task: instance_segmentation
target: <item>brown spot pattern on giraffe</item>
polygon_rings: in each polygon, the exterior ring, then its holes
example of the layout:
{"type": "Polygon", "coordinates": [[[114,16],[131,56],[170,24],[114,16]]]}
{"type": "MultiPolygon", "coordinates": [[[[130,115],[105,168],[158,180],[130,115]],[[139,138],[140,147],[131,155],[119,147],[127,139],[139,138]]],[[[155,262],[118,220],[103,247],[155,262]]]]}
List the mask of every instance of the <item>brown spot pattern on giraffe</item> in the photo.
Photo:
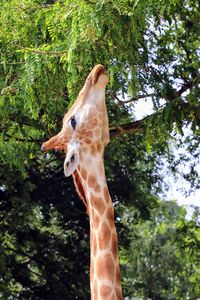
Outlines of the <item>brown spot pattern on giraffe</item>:
{"type": "Polygon", "coordinates": [[[95,156],[96,154],[96,149],[95,145],[91,145],[90,150],[92,156],[95,156]]]}
{"type": "Polygon", "coordinates": [[[87,180],[87,170],[86,172],[85,168],[81,168],[81,172],[80,172],[83,179],[86,180],[87,180]]]}
{"type": "Polygon", "coordinates": [[[111,245],[112,249],[112,251],[115,261],[117,259],[118,255],[118,241],[116,233],[113,233],[112,236],[112,247],[111,245]]]}
{"type": "Polygon", "coordinates": [[[93,138],[93,132],[91,131],[87,131],[85,135],[85,137],[89,138],[93,138]]]}
{"type": "Polygon", "coordinates": [[[91,262],[90,269],[90,280],[93,281],[94,273],[94,264],[95,263],[91,262]]]}
{"type": "Polygon", "coordinates": [[[93,175],[89,175],[88,179],[88,183],[89,187],[93,188],[95,186],[96,182],[96,180],[94,176],[93,175]]]}
{"type": "Polygon", "coordinates": [[[116,286],[120,286],[121,282],[121,277],[119,265],[117,265],[116,268],[116,273],[115,271],[116,275],[116,286]]]}
{"type": "Polygon", "coordinates": [[[109,192],[107,187],[104,187],[104,200],[105,198],[106,202],[109,202],[110,201],[110,197],[109,192]]]}
{"type": "Polygon", "coordinates": [[[102,152],[103,148],[101,144],[99,143],[97,143],[96,148],[96,149],[98,153],[102,152]]]}
{"type": "Polygon", "coordinates": [[[100,128],[96,128],[94,131],[94,136],[96,137],[100,136],[100,135],[102,131],[100,128]]]}
{"type": "Polygon", "coordinates": [[[87,153],[88,152],[88,148],[84,146],[82,148],[82,152],[85,153],[87,153]]]}
{"type": "Polygon", "coordinates": [[[113,207],[109,207],[107,211],[107,219],[109,224],[115,223],[114,222],[114,212],[113,207]]]}
{"type": "Polygon", "coordinates": [[[91,300],[95,300],[98,299],[98,292],[96,279],[93,284],[93,299],[91,300]]]}
{"type": "Polygon", "coordinates": [[[94,228],[91,228],[94,229],[95,228],[96,230],[98,228],[100,221],[100,219],[98,215],[95,211],[96,210],[92,209],[92,226],[94,226],[94,228]]]}
{"type": "Polygon", "coordinates": [[[96,184],[94,188],[94,190],[97,194],[98,193],[101,191],[101,186],[98,184],[96,184]]]}
{"type": "Polygon", "coordinates": [[[87,138],[85,140],[86,145],[87,144],[91,144],[92,142],[93,141],[87,138]]]}
{"type": "Polygon", "coordinates": [[[108,286],[104,285],[100,287],[100,297],[102,297],[104,299],[108,299],[108,296],[109,298],[112,292],[112,289],[108,286]]]}
{"type": "Polygon", "coordinates": [[[93,194],[91,194],[91,202],[94,208],[98,211],[100,215],[103,215],[104,211],[105,211],[106,207],[104,203],[102,198],[100,197],[98,197],[93,194]]]}
{"type": "Polygon", "coordinates": [[[103,256],[98,258],[97,260],[96,271],[98,279],[104,279],[114,283],[115,268],[113,259],[111,255],[112,254],[107,254],[103,256]]]}
{"type": "Polygon", "coordinates": [[[97,242],[95,234],[93,236],[92,249],[92,253],[95,257],[97,253],[97,242]]]}
{"type": "Polygon", "coordinates": [[[98,120],[95,118],[92,119],[88,121],[86,127],[87,125],[87,129],[94,129],[98,124],[98,120]]]}
{"type": "MultiPolygon", "coordinates": [[[[120,288],[116,287],[116,299],[119,300],[123,300],[122,292],[120,288]]],[[[118,286],[121,286],[121,282],[120,285],[118,286]]]]}
{"type": "Polygon", "coordinates": [[[99,238],[98,245],[100,250],[103,250],[109,248],[111,239],[111,234],[110,229],[106,222],[103,222],[103,224],[101,226],[99,234],[99,238]]]}

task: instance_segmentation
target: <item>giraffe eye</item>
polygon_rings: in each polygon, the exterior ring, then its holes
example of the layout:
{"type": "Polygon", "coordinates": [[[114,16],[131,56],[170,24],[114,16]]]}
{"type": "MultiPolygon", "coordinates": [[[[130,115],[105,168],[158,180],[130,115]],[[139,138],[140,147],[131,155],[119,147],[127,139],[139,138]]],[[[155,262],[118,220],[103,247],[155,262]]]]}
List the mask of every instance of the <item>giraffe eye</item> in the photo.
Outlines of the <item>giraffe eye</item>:
{"type": "Polygon", "coordinates": [[[77,122],[76,121],[75,117],[73,116],[71,119],[71,125],[74,130],[75,130],[77,122]]]}

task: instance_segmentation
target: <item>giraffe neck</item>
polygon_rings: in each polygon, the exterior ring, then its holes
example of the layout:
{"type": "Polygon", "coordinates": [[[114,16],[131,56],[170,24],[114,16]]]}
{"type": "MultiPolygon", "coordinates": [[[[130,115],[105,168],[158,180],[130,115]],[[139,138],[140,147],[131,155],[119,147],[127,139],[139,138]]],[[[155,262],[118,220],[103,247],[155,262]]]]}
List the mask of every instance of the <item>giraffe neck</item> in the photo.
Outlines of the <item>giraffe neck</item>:
{"type": "Polygon", "coordinates": [[[90,255],[90,276],[91,298],[93,300],[122,300],[121,278],[118,257],[118,240],[115,226],[113,204],[108,189],[105,176],[103,160],[101,157],[98,161],[98,166],[89,169],[93,171],[87,172],[87,176],[85,176],[85,169],[80,170],[80,174],[82,178],[86,178],[83,181],[83,185],[85,192],[87,201],[90,224],[90,246],[91,250],[90,255]]]}

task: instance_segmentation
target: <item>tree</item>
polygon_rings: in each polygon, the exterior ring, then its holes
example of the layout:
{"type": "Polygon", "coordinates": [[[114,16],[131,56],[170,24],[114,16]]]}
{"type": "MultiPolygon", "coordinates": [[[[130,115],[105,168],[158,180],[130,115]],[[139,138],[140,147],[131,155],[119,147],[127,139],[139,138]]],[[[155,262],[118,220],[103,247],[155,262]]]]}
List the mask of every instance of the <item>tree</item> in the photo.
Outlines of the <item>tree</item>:
{"type": "Polygon", "coordinates": [[[16,174],[8,174],[1,176],[5,185],[1,193],[0,212],[1,240],[0,261],[1,268],[0,275],[0,298],[5,299],[60,299],[64,298],[71,299],[87,299],[89,296],[89,282],[88,278],[89,258],[89,247],[87,242],[87,238],[89,227],[81,202],[77,201],[77,197],[70,185],[62,176],[62,169],[61,165],[54,170],[49,168],[47,172],[38,172],[39,165],[32,166],[29,177],[24,180],[18,175],[16,179],[16,174]],[[5,183],[8,175],[10,182],[5,183]],[[11,177],[13,180],[11,184],[11,177]]]}
{"type": "MultiPolygon", "coordinates": [[[[192,220],[186,219],[186,211],[183,207],[179,207],[174,201],[160,202],[160,206],[150,212],[152,213],[150,220],[141,222],[133,226],[132,221],[130,223],[132,212],[125,210],[125,215],[124,222],[129,223],[126,225],[133,228],[130,231],[132,235],[132,241],[130,247],[123,249],[124,272],[123,276],[125,293],[132,299],[159,299],[198,299],[199,293],[199,283],[200,279],[199,268],[199,256],[200,230],[199,225],[194,212],[192,220]]],[[[199,217],[199,212],[196,213],[199,217]]]]}
{"type": "MultiPolygon", "coordinates": [[[[87,239],[88,227],[83,207],[76,199],[70,182],[63,179],[61,164],[63,154],[51,153],[45,158],[40,150],[40,144],[48,137],[59,131],[62,117],[66,110],[74,101],[90,69],[97,63],[103,63],[110,74],[110,84],[107,92],[107,96],[112,142],[106,152],[106,162],[109,185],[117,208],[116,219],[122,245],[130,245],[130,232],[120,219],[120,203],[135,211],[135,224],[141,219],[149,219],[153,208],[158,207],[158,199],[152,195],[152,189],[156,185],[160,189],[162,161],[160,157],[167,153],[173,167],[177,164],[168,152],[168,142],[173,132],[182,133],[184,126],[190,126],[192,135],[183,142],[188,147],[188,151],[198,159],[199,132],[198,55],[197,48],[199,37],[199,4],[193,0],[165,1],[112,1],[66,0],[58,1],[2,0],[0,14],[0,98],[1,136],[0,140],[1,178],[0,223],[1,229],[0,278],[1,292],[0,297],[20,299],[43,299],[51,294],[52,299],[59,299],[67,295],[73,299],[88,299],[87,273],[88,251],[87,239]],[[134,102],[147,97],[152,97],[155,111],[152,115],[139,121],[134,120],[134,102]],[[77,244],[80,252],[76,256],[77,244]],[[121,101],[126,97],[126,103],[121,101]]],[[[198,185],[195,167],[187,179],[192,183],[194,188],[198,185]]]]}
{"type": "MultiPolygon", "coordinates": [[[[34,142],[39,143],[45,135],[49,135],[60,126],[61,117],[67,106],[73,102],[86,76],[93,65],[100,62],[104,64],[110,75],[110,87],[108,93],[108,99],[122,105],[120,95],[131,95],[127,102],[134,104],[134,102],[151,95],[154,104],[155,112],[152,116],[137,122],[133,120],[119,122],[114,121],[111,125],[111,135],[116,136],[122,133],[133,132],[146,129],[146,139],[149,150],[159,140],[166,147],[171,132],[175,129],[182,132],[184,126],[190,126],[194,135],[198,138],[199,134],[199,93],[198,86],[199,78],[197,70],[199,63],[197,50],[199,37],[199,5],[196,1],[180,0],[175,3],[149,0],[143,3],[126,0],[120,1],[54,1],[47,2],[41,1],[14,0],[10,1],[2,1],[1,16],[1,84],[1,112],[3,137],[1,143],[1,156],[3,160],[17,164],[16,159],[11,159],[16,148],[15,141],[27,141],[25,150],[23,146],[17,144],[17,152],[20,148],[22,158],[30,153],[33,158],[37,152],[34,142]],[[6,148],[5,141],[9,142],[6,148]]],[[[18,168],[23,166],[23,158],[18,164],[18,168]]],[[[114,115],[119,109],[119,105],[116,105],[114,115]]]]}

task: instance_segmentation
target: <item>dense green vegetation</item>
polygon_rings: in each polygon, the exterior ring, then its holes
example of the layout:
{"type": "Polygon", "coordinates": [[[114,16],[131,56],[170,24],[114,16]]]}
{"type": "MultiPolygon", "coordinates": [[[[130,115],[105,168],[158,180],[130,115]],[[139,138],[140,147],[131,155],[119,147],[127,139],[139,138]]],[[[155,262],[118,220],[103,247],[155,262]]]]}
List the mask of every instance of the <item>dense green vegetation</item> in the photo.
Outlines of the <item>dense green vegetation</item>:
{"type": "Polygon", "coordinates": [[[168,161],[172,173],[176,174],[179,166],[187,162],[191,170],[183,175],[194,190],[200,186],[197,168],[199,161],[199,128],[200,123],[199,80],[199,3],[193,0],[149,0],[143,1],[133,0],[62,0],[58,1],[30,0],[1,0],[0,13],[0,155],[0,299],[33,300],[89,299],[89,224],[84,208],[75,191],[71,179],[66,179],[63,174],[63,154],[52,152],[46,156],[40,150],[41,143],[60,130],[62,118],[68,107],[73,103],[91,68],[98,63],[104,64],[110,76],[110,83],[107,89],[107,100],[112,140],[105,152],[105,160],[108,183],[116,210],[116,223],[119,234],[124,296],[128,299],[197,300],[200,296],[200,248],[199,209],[195,209],[190,219],[186,218],[186,212],[173,201],[163,202],[157,195],[163,190],[162,179],[163,158],[168,161]],[[138,122],[134,121],[134,104],[142,98],[152,99],[155,113],[138,122]],[[185,150],[177,159],[169,149],[172,142],[179,148],[183,146],[185,150]],[[180,138],[186,128],[186,135],[180,138]]]}

